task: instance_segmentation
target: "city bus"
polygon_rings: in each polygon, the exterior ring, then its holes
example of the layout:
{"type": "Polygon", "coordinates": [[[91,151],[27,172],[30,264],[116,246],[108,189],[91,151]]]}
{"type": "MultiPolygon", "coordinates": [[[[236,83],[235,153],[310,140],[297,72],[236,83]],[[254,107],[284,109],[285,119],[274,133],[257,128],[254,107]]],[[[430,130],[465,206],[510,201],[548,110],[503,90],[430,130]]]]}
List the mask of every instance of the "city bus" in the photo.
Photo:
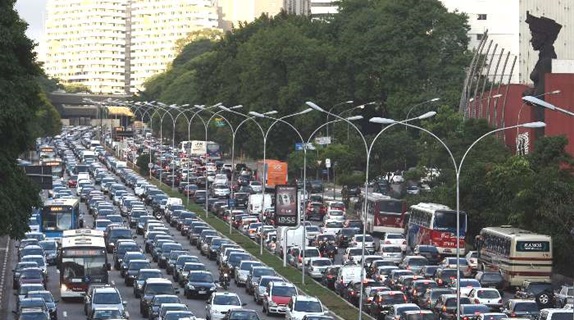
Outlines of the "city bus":
{"type": "Polygon", "coordinates": [[[53,158],[57,157],[56,156],[56,152],[55,147],[47,145],[43,145],[38,148],[39,157],[40,159],[53,158]]]}
{"type": "Polygon", "coordinates": [[[552,248],[552,238],[547,235],[539,234],[510,226],[505,225],[498,227],[488,227],[481,230],[479,238],[477,242],[478,260],[478,265],[479,269],[490,271],[498,271],[503,275],[506,286],[522,286],[524,280],[540,282],[551,282],[553,257],[552,248]]]}
{"type": "MultiPolygon", "coordinates": [[[[456,246],[457,242],[457,215],[456,211],[442,204],[428,203],[420,203],[410,207],[406,233],[407,243],[413,250],[416,245],[433,245],[437,247],[439,254],[448,256],[457,254],[456,246]]],[[[467,228],[467,216],[465,212],[459,211],[460,222],[458,235],[459,247],[461,256],[465,251],[465,239],[467,228]]]]}
{"type": "Polygon", "coordinates": [[[367,193],[365,199],[365,203],[367,210],[367,222],[366,224],[368,232],[395,232],[402,233],[404,230],[404,221],[407,208],[406,201],[392,198],[392,197],[378,193],[367,193]]]}
{"type": "Polygon", "coordinates": [[[52,171],[52,175],[55,176],[62,177],[64,172],[64,164],[61,158],[42,158],[40,162],[41,165],[46,166],[50,166],[52,171]]]}
{"type": "Polygon", "coordinates": [[[66,238],[77,237],[85,236],[104,237],[104,231],[100,230],[90,229],[85,228],[81,229],[77,229],[67,230],[63,231],[62,238],[66,238]]]}
{"type": "Polygon", "coordinates": [[[45,201],[39,216],[40,231],[44,233],[49,238],[53,238],[59,241],[62,237],[63,230],[77,229],[79,225],[79,217],[80,213],[79,208],[80,203],[78,199],[51,199],[45,201]]]}
{"type": "Polygon", "coordinates": [[[60,281],[60,295],[63,300],[73,298],[83,298],[90,284],[108,284],[108,271],[110,267],[107,258],[107,253],[104,238],[100,236],[95,236],[83,235],[81,236],[72,236],[62,238],[58,259],[58,266],[60,281]]]}

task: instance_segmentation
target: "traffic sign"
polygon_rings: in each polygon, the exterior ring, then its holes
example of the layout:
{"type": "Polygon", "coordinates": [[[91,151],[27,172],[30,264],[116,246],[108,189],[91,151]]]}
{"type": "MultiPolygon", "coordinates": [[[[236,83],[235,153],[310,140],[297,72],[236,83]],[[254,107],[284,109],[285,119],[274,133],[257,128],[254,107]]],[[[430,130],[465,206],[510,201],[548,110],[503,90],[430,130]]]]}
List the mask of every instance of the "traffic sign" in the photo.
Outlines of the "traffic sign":
{"type": "Polygon", "coordinates": [[[326,160],[325,158],[325,164],[326,168],[330,168],[331,166],[331,161],[328,157],[326,160]]]}
{"type": "Polygon", "coordinates": [[[229,198],[228,201],[228,206],[231,208],[235,207],[235,199],[231,198],[229,198]]]}
{"type": "Polygon", "coordinates": [[[151,169],[154,167],[154,164],[151,162],[148,163],[148,168],[151,169]]]}

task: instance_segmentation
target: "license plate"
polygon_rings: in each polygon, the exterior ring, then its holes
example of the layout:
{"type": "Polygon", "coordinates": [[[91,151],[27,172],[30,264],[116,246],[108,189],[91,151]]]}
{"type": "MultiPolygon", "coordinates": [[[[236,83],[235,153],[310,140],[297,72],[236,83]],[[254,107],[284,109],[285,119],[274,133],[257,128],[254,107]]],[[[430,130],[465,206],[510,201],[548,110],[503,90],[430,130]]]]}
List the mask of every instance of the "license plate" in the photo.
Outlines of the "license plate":
{"type": "Polygon", "coordinates": [[[198,294],[204,294],[208,293],[204,290],[200,291],[198,291],[198,294]]]}

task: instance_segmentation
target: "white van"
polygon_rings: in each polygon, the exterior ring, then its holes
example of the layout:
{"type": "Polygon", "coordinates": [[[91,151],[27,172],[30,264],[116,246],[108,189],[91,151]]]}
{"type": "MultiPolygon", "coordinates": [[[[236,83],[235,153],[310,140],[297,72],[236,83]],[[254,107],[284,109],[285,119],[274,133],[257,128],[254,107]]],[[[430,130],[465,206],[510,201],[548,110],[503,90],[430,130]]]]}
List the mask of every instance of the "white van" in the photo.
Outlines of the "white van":
{"type": "Polygon", "coordinates": [[[181,198],[173,197],[171,197],[167,199],[167,206],[178,205],[183,205],[183,202],[181,198]]]}
{"type": "Polygon", "coordinates": [[[338,274],[337,279],[336,281],[342,283],[347,284],[350,282],[357,282],[361,281],[361,273],[363,268],[361,266],[357,265],[349,265],[347,266],[342,266],[339,270],[338,274]]]}
{"type": "Polygon", "coordinates": [[[260,193],[256,194],[252,194],[249,196],[248,205],[248,213],[251,215],[258,215],[262,214],[263,210],[263,208],[268,208],[272,206],[272,202],[271,195],[269,194],[265,194],[263,195],[260,193]]]}

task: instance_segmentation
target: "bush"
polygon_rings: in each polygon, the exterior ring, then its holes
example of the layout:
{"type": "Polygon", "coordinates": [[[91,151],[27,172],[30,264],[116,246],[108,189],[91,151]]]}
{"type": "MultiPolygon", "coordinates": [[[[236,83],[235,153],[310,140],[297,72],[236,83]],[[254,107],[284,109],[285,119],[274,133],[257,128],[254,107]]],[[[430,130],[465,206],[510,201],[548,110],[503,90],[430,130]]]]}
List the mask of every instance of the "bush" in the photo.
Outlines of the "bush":
{"type": "Polygon", "coordinates": [[[365,181],[365,177],[364,174],[344,174],[337,176],[337,184],[342,185],[363,185],[365,181]]]}

